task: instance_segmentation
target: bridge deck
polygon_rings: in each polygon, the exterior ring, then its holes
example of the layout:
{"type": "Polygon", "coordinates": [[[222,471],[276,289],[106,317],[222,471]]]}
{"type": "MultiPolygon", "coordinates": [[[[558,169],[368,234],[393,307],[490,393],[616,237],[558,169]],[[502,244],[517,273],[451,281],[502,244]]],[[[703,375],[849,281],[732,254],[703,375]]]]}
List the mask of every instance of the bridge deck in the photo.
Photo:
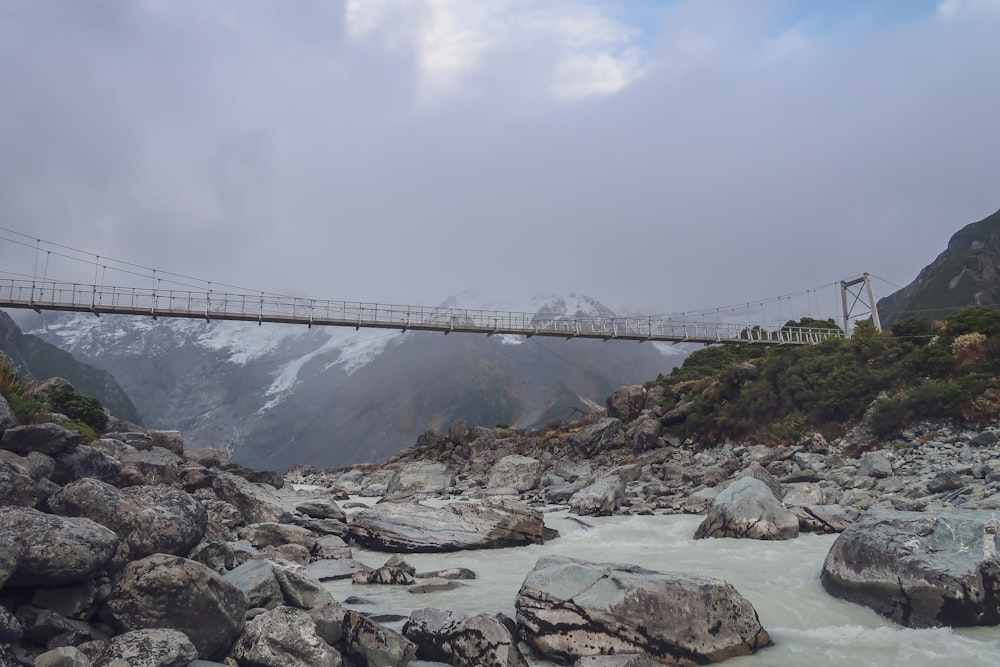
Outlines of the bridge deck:
{"type": "Polygon", "coordinates": [[[172,317],[325,326],[467,333],[613,340],[712,343],[745,343],[803,345],[845,336],[840,329],[788,328],[769,330],[750,324],[692,321],[671,318],[542,316],[528,313],[458,309],[319,300],[261,294],[184,291],[89,285],[48,281],[0,280],[0,308],[85,312],[154,317],[172,317]]]}

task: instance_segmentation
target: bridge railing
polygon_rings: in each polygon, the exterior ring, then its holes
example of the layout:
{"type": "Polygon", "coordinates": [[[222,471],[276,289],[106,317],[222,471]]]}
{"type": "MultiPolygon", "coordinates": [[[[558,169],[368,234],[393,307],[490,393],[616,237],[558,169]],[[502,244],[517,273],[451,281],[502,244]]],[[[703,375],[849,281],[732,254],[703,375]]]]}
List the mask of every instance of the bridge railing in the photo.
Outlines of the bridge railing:
{"type": "Polygon", "coordinates": [[[93,285],[48,281],[4,280],[0,281],[0,306],[140,315],[187,317],[327,325],[445,331],[459,331],[492,334],[537,335],[613,339],[712,342],[745,342],[779,344],[808,344],[845,336],[840,329],[786,327],[771,329],[745,323],[693,321],[667,317],[638,317],[540,316],[533,313],[429,307],[311,299],[264,294],[177,290],[93,285]]]}

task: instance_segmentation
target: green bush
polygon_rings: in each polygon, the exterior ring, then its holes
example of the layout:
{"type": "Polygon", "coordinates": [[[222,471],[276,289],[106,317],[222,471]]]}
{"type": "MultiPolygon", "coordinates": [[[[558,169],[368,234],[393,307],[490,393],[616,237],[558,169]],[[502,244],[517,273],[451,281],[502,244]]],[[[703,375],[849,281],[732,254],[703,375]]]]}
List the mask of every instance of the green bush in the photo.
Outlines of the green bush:
{"type": "Polygon", "coordinates": [[[97,432],[102,432],[107,427],[108,417],[101,403],[97,399],[79,394],[75,392],[63,389],[54,391],[47,395],[48,402],[53,411],[63,414],[73,420],[86,425],[97,432]]]}
{"type": "MultiPolygon", "coordinates": [[[[880,437],[894,435],[912,421],[925,418],[980,418],[983,392],[989,387],[1000,388],[1000,311],[978,308],[965,310],[949,318],[944,327],[925,320],[908,320],[895,325],[892,334],[877,332],[870,323],[858,322],[853,339],[829,340],[816,345],[767,347],[751,345],[713,346],[693,353],[669,376],[658,378],[668,395],[683,383],[698,380],[698,386],[685,399],[693,402],[686,421],[667,427],[670,434],[710,445],[729,438],[773,443],[794,441],[811,429],[830,434],[842,433],[845,423],[860,418],[880,395],[887,396],[873,405],[871,426],[880,437]],[[959,364],[951,346],[956,336],[975,331],[986,335],[980,354],[959,364]],[[757,368],[757,377],[751,383],[737,382],[736,364],[750,360],[757,368]]],[[[663,402],[673,408],[672,398],[663,402]]]]}

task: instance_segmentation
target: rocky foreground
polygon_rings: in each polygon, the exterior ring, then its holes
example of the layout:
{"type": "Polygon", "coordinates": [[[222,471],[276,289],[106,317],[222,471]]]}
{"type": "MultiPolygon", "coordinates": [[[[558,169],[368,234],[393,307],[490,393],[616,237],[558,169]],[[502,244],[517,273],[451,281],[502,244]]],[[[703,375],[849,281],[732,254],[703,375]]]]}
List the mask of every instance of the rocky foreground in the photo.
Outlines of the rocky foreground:
{"type": "Polygon", "coordinates": [[[350,578],[359,584],[406,585],[414,593],[445,588],[476,574],[460,569],[418,573],[396,554],[375,570],[352,559],[352,543],[395,554],[520,546],[558,538],[544,526],[544,509],[567,506],[578,515],[692,512],[706,515],[696,537],[791,539],[803,531],[841,532],[820,574],[826,590],[911,626],[996,624],[1000,618],[1000,569],[992,511],[1000,504],[999,430],[935,425],[911,432],[901,441],[853,458],[863,431],[830,444],[817,434],[792,447],[730,445],[703,452],[661,437],[655,396],[632,386],[609,398],[608,411],[568,427],[533,432],[453,426],[447,435],[430,433],[387,464],[329,471],[294,470],[286,478],[316,489],[305,495],[285,488],[283,475],[244,469],[216,450],[185,450],[179,433],[147,430],[116,420],[92,443],[56,423],[19,425],[0,400],[0,665],[139,665],[174,666],[404,665],[420,659],[431,664],[521,666],[533,655],[569,665],[704,664],[764,649],[772,642],[749,602],[723,580],[562,558],[541,558],[517,594],[515,620],[499,614],[470,616],[433,608],[412,613],[399,633],[375,619],[345,608],[322,586],[325,579],[350,578]],[[353,511],[350,495],[381,497],[379,504],[353,511]]]}

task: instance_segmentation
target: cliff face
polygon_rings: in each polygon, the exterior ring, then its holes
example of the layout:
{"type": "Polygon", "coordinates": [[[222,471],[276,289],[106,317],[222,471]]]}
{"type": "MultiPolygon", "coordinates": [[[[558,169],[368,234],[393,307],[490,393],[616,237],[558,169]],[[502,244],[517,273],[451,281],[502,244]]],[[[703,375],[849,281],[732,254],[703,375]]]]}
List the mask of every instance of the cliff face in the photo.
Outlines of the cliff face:
{"type": "Polygon", "coordinates": [[[19,371],[24,372],[35,378],[43,379],[55,376],[63,377],[71,383],[79,393],[96,398],[117,417],[136,423],[140,423],[140,416],[129,397],[110,373],[79,361],[71,354],[33,335],[25,334],[5,312],[0,311],[0,352],[8,356],[19,371]]]}
{"type": "Polygon", "coordinates": [[[914,281],[904,288],[880,300],[877,305],[883,325],[890,325],[894,322],[913,317],[941,319],[967,306],[984,306],[997,307],[1000,303],[1000,210],[984,219],[966,226],[952,236],[946,250],[920,272],[914,281]]]}

